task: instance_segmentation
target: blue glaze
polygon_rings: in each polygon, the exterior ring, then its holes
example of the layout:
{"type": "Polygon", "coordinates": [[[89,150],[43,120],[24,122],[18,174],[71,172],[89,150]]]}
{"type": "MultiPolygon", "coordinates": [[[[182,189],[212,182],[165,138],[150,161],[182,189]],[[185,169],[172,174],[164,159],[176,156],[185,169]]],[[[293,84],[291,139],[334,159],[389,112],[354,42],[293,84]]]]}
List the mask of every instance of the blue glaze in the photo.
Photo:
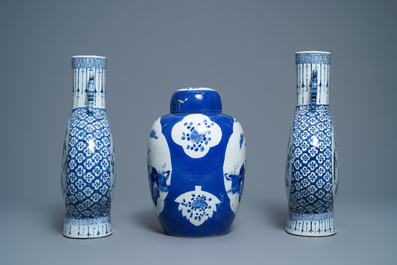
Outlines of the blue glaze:
{"type": "Polygon", "coordinates": [[[227,115],[221,113],[221,103],[219,95],[216,91],[207,89],[198,88],[178,90],[171,98],[171,113],[161,117],[154,123],[150,133],[148,148],[148,162],[149,184],[156,213],[165,232],[171,235],[185,237],[203,237],[223,235],[228,232],[237,212],[243,190],[245,170],[245,138],[239,122],[227,115]],[[185,99],[182,104],[180,99],[185,99]],[[199,110],[202,105],[203,111],[199,110]]]}
{"type": "Polygon", "coordinates": [[[222,112],[222,108],[221,99],[219,95],[215,90],[203,88],[186,88],[188,89],[179,90],[173,94],[170,104],[170,113],[178,113],[197,112],[201,113],[206,112],[222,112]]]}

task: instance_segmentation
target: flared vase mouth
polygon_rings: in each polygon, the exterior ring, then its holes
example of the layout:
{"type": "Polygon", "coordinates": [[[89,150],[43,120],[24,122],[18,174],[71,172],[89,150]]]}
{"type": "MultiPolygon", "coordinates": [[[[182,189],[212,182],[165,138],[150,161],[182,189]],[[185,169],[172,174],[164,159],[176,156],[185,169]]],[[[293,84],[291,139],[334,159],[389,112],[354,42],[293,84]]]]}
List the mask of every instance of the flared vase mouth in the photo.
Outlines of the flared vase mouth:
{"type": "Polygon", "coordinates": [[[299,51],[294,54],[308,54],[306,53],[313,54],[317,54],[315,53],[320,54],[331,54],[330,52],[326,51],[316,51],[311,50],[307,51],[299,51]]]}
{"type": "Polygon", "coordinates": [[[75,55],[77,56],[72,56],[71,60],[72,62],[72,67],[73,69],[78,68],[89,68],[106,69],[107,62],[107,58],[103,56],[91,55],[75,55]]]}
{"type": "Polygon", "coordinates": [[[295,53],[295,60],[297,65],[300,64],[323,64],[330,65],[331,56],[331,52],[321,51],[303,51],[295,53]]]}
{"type": "Polygon", "coordinates": [[[79,58],[94,58],[103,59],[107,59],[107,57],[95,55],[76,55],[71,57],[72,59],[79,58]]]}

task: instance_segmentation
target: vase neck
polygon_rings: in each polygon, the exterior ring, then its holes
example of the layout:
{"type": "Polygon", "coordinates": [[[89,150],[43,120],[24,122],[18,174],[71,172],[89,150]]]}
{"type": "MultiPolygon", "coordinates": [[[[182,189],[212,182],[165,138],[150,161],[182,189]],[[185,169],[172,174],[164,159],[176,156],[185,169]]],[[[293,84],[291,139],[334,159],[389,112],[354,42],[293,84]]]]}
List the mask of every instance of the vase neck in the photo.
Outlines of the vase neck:
{"type": "Polygon", "coordinates": [[[297,106],[306,105],[311,105],[312,111],[315,110],[317,105],[329,105],[329,85],[330,63],[330,53],[326,52],[300,52],[296,54],[296,66],[297,88],[297,106]]]}
{"type": "Polygon", "coordinates": [[[107,59],[105,57],[97,56],[72,56],[73,82],[73,94],[72,109],[83,108],[91,109],[96,108],[105,109],[105,98],[106,92],[105,88],[106,78],[106,63],[107,59]]]}

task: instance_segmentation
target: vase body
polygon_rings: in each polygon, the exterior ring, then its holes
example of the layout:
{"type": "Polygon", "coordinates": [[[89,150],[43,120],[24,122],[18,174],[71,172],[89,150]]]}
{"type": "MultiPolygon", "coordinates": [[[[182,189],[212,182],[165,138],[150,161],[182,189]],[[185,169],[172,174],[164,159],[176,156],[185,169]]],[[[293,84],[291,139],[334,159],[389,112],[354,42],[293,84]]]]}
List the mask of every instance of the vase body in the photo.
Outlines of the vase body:
{"type": "Polygon", "coordinates": [[[228,232],[239,208],[244,183],[246,146],[244,133],[239,122],[230,116],[221,113],[222,109],[219,94],[214,90],[206,88],[189,88],[176,91],[171,98],[171,113],[156,120],[152,126],[148,143],[148,174],[150,190],[157,216],[165,232],[170,235],[184,237],[207,237],[223,235],[228,232]]]}
{"type": "Polygon", "coordinates": [[[329,111],[329,87],[330,53],[326,52],[308,52],[296,52],[297,92],[298,100],[288,147],[288,154],[286,170],[286,189],[288,200],[289,214],[286,227],[287,232],[294,235],[307,236],[328,236],[336,233],[334,222],[334,202],[337,190],[338,180],[338,168],[336,144],[334,133],[332,117],[329,111]]]}
{"type": "Polygon", "coordinates": [[[67,128],[63,151],[63,162],[61,178],[62,187],[65,203],[65,217],[63,235],[72,238],[95,238],[107,236],[112,234],[112,229],[110,216],[111,200],[115,181],[114,166],[114,148],[108,119],[106,114],[105,101],[105,79],[107,58],[98,56],[73,56],[72,60],[73,78],[73,98],[72,111],[67,128]]]}

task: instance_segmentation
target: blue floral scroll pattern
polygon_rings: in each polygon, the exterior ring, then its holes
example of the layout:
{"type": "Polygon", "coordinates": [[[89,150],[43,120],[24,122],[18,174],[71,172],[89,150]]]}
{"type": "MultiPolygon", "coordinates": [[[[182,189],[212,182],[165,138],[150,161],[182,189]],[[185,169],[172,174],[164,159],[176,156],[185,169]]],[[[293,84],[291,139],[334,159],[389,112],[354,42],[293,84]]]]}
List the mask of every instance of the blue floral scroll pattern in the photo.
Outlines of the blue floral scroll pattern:
{"type": "Polygon", "coordinates": [[[223,173],[225,190],[230,201],[230,207],[233,212],[237,214],[243,191],[244,185],[246,158],[246,141],[245,136],[240,123],[234,118],[233,128],[233,132],[230,137],[226,148],[224,161],[223,168],[223,173]]]}
{"type": "Polygon", "coordinates": [[[243,192],[244,182],[245,168],[245,164],[243,164],[238,172],[234,173],[224,173],[226,180],[231,182],[231,186],[230,189],[227,190],[227,193],[234,195],[234,194],[238,194],[239,196],[238,195],[239,202],[241,201],[241,197],[243,192]]]}
{"type": "Polygon", "coordinates": [[[171,160],[170,153],[167,141],[163,133],[162,134],[161,117],[153,123],[150,133],[148,144],[147,162],[149,186],[156,214],[159,215],[163,211],[166,204],[165,200],[167,197],[170,189],[172,174],[172,165],[171,160]]]}
{"type": "Polygon", "coordinates": [[[86,108],[79,108],[73,110],[70,121],[68,135],[67,159],[65,159],[64,172],[63,188],[66,206],[66,219],[71,220],[78,220],[82,218],[94,218],[110,216],[111,197],[114,184],[114,155],[109,124],[104,110],[94,109],[93,114],[89,115],[86,108]]]}
{"type": "Polygon", "coordinates": [[[292,147],[288,163],[291,168],[290,180],[286,182],[289,187],[289,208],[292,213],[303,214],[319,214],[333,211],[334,191],[333,177],[332,120],[327,105],[319,105],[315,113],[311,112],[308,105],[303,105],[298,107],[294,122],[292,147]]]}
{"type": "Polygon", "coordinates": [[[331,54],[329,53],[323,53],[309,52],[307,53],[297,53],[296,56],[296,64],[325,64],[330,65],[331,54]]]}
{"type": "Polygon", "coordinates": [[[166,169],[166,164],[163,165],[163,170],[159,171],[155,167],[149,166],[149,181],[150,189],[153,201],[156,207],[158,203],[158,199],[160,198],[160,192],[164,193],[168,193],[170,185],[167,184],[167,182],[170,177],[170,170],[164,170],[165,167],[166,169]]]}
{"type": "Polygon", "coordinates": [[[150,133],[150,137],[149,135],[150,138],[158,139],[158,137],[155,130],[153,128],[150,133]]]}
{"type": "Polygon", "coordinates": [[[179,203],[178,211],[182,211],[182,215],[194,225],[199,226],[212,217],[214,212],[217,210],[216,205],[221,203],[219,199],[210,193],[203,191],[201,186],[196,186],[194,191],[187,192],[181,195],[175,199],[175,202],[179,203]]]}
{"type": "Polygon", "coordinates": [[[245,138],[244,134],[242,132],[240,135],[239,148],[241,149],[243,145],[245,138]]]}

